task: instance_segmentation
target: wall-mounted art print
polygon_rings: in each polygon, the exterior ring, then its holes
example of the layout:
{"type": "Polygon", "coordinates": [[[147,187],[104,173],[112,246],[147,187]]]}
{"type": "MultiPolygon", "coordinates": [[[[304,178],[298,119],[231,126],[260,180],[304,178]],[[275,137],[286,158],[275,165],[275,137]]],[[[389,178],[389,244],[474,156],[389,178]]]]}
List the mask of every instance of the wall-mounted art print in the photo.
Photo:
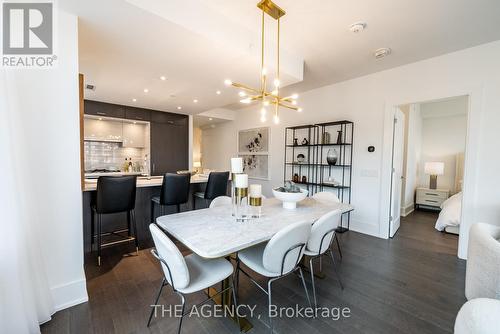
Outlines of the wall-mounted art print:
{"type": "Polygon", "coordinates": [[[243,157],[244,173],[248,174],[250,178],[262,179],[269,180],[269,170],[270,164],[269,160],[270,134],[270,127],[263,127],[254,129],[240,130],[238,133],[238,156],[243,157]]]}
{"type": "Polygon", "coordinates": [[[249,178],[262,179],[269,180],[269,155],[238,155],[243,158],[243,172],[248,174],[249,178]]]}
{"type": "Polygon", "coordinates": [[[239,154],[248,154],[246,153],[256,154],[260,153],[267,154],[269,151],[269,127],[265,127],[261,128],[245,130],[240,130],[238,134],[238,150],[239,154]]]}

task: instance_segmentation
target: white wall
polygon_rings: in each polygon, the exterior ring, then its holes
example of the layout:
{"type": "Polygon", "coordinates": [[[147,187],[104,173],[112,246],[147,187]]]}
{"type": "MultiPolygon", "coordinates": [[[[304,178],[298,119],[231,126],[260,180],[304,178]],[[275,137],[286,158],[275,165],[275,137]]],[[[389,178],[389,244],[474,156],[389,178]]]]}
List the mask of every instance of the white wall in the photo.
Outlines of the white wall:
{"type": "Polygon", "coordinates": [[[414,202],[415,190],[419,183],[420,164],[422,147],[422,119],[419,104],[410,104],[405,113],[406,119],[405,136],[406,140],[405,145],[405,177],[403,198],[402,205],[402,210],[406,215],[414,209],[414,202]]]}
{"type": "Polygon", "coordinates": [[[57,50],[58,63],[56,68],[39,70],[10,70],[6,72],[12,132],[16,153],[14,164],[17,175],[18,193],[22,198],[23,214],[27,215],[32,229],[37,233],[44,269],[47,274],[54,308],[58,310],[83,302],[87,300],[86,284],[83,263],[82,193],[80,187],[79,101],[78,92],[78,36],[76,16],[59,11],[56,29],[58,44],[57,50]]]}
{"type": "MultiPolygon", "coordinates": [[[[498,124],[500,123],[500,75],[500,42],[495,42],[347,81],[313,90],[302,94],[299,101],[304,113],[281,110],[281,125],[271,125],[271,181],[262,182],[267,196],[270,188],[281,184],[283,169],[283,131],[284,126],[342,119],[352,120],[355,124],[353,182],[353,203],[356,209],[352,216],[351,226],[353,230],[387,238],[386,205],[389,189],[387,161],[383,159],[387,152],[387,140],[390,136],[387,125],[387,113],[393,106],[447,97],[464,95],[473,92],[474,97],[471,101],[475,121],[470,123],[477,136],[469,140],[475,147],[467,155],[474,168],[466,170],[469,186],[464,206],[464,217],[459,246],[460,256],[465,258],[469,223],[480,221],[500,225],[500,202],[497,195],[500,187],[500,175],[498,171],[500,156],[495,154],[499,140],[498,124]],[[374,145],[377,150],[373,153],[367,152],[368,145],[374,145]]],[[[203,149],[206,166],[210,168],[229,168],[229,158],[236,154],[236,130],[260,126],[258,105],[238,112],[234,121],[203,132],[203,149]]]]}
{"type": "Polygon", "coordinates": [[[419,177],[419,186],[429,187],[429,175],[424,174],[424,168],[425,162],[432,161],[439,161],[445,163],[445,168],[444,175],[438,176],[438,188],[449,189],[453,195],[455,191],[456,153],[463,153],[465,149],[467,129],[467,115],[468,101],[467,97],[460,97],[456,99],[438,102],[421,104],[421,108],[423,117],[422,126],[422,155],[419,168],[420,172],[419,177]]]}

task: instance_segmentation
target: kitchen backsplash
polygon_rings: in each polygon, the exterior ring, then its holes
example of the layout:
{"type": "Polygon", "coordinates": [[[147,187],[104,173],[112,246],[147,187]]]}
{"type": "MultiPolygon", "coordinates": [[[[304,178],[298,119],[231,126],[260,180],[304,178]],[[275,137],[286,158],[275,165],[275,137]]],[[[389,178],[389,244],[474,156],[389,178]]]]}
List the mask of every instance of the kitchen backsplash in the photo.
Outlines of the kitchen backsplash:
{"type": "Polygon", "coordinates": [[[85,159],[85,170],[88,171],[96,169],[115,169],[122,170],[126,158],[132,158],[133,165],[137,162],[144,168],[144,158],[147,153],[146,149],[142,148],[123,148],[121,143],[92,141],[84,141],[85,159]]]}

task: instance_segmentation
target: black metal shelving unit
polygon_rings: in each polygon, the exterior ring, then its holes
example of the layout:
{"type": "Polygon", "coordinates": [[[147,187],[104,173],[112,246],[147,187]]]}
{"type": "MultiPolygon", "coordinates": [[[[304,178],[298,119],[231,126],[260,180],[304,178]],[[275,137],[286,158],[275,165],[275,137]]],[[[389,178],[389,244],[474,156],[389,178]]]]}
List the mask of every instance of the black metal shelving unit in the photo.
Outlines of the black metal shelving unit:
{"type": "MultiPolygon", "coordinates": [[[[296,173],[299,179],[298,185],[306,188],[310,195],[328,189],[335,192],[342,203],[351,203],[352,188],[351,188],[354,126],[354,122],[344,120],[338,121],[289,127],[285,128],[285,146],[284,181],[292,180],[296,173]],[[328,164],[326,158],[329,150],[335,150],[338,156],[336,164],[332,165],[328,164]],[[305,156],[304,162],[298,162],[296,156],[301,153],[305,156]],[[306,182],[302,182],[302,176],[306,176],[306,182]],[[305,138],[307,143],[302,144],[305,138]]],[[[349,230],[350,220],[350,212],[342,216],[341,225],[337,230],[338,233],[343,233],[349,230]],[[345,221],[347,226],[344,226],[345,221]]]]}

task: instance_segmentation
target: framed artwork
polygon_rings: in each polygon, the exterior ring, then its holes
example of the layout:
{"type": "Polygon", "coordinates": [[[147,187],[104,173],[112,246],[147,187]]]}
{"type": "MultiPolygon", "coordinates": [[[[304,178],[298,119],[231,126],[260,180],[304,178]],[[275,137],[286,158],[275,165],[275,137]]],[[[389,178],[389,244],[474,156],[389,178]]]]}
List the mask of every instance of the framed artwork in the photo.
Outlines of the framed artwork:
{"type": "Polygon", "coordinates": [[[243,158],[243,163],[244,173],[248,174],[250,178],[269,180],[269,171],[270,163],[269,159],[270,135],[270,127],[259,128],[244,130],[240,130],[238,133],[238,156],[243,158]]]}

